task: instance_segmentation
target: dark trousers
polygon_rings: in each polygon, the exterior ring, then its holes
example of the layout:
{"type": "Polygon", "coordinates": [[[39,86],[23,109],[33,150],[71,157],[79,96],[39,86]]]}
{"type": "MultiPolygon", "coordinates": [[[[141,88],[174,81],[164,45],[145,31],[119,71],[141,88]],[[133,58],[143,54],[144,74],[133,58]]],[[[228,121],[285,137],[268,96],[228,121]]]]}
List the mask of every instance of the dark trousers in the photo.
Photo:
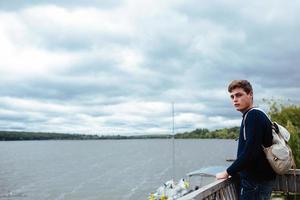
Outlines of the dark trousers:
{"type": "Polygon", "coordinates": [[[271,196],[272,190],[275,180],[258,182],[250,180],[243,178],[241,178],[240,183],[240,194],[239,199],[242,200],[269,200],[271,196]]]}

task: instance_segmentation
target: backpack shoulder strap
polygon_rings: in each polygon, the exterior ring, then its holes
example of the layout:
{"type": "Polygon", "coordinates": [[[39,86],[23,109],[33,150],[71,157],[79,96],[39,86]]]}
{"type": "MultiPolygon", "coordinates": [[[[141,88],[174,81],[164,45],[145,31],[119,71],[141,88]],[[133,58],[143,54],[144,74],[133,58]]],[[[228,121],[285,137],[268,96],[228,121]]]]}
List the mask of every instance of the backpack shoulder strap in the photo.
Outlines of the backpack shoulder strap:
{"type": "Polygon", "coordinates": [[[248,114],[250,111],[254,109],[255,108],[251,108],[245,115],[243,119],[243,132],[244,140],[246,140],[246,126],[245,122],[248,114]]]}

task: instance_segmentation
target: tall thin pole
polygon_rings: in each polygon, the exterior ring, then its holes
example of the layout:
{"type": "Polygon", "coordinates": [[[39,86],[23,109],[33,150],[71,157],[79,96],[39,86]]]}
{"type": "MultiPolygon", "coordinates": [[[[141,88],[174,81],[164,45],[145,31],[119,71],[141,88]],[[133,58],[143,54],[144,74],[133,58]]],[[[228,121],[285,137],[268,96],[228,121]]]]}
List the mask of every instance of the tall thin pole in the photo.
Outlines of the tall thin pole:
{"type": "Polygon", "coordinates": [[[175,180],[175,128],[174,113],[174,102],[172,102],[172,172],[173,180],[175,180]]]}

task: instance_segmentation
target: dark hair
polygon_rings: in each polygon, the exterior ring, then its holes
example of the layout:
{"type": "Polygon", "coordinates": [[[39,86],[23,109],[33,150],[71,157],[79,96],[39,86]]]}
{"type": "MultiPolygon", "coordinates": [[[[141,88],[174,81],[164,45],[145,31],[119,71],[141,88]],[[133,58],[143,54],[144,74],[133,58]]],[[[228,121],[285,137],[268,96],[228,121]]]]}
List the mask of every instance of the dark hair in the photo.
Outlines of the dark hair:
{"type": "Polygon", "coordinates": [[[253,91],[252,87],[249,81],[245,80],[234,80],[229,84],[228,88],[228,92],[233,92],[231,91],[237,88],[241,88],[248,94],[253,91]]]}

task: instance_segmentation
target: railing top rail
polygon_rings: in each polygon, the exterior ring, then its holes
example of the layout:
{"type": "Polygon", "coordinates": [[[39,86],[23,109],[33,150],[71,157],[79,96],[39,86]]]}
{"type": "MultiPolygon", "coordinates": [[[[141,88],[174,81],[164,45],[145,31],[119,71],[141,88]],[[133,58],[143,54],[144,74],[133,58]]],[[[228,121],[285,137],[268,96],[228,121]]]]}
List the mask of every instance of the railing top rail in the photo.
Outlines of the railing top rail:
{"type": "Polygon", "coordinates": [[[285,174],[294,174],[294,171],[296,175],[300,175],[300,169],[294,169],[296,170],[291,169],[285,174]]]}
{"type": "Polygon", "coordinates": [[[179,200],[190,200],[195,198],[193,197],[197,197],[197,199],[199,199],[203,198],[207,196],[211,193],[219,190],[227,185],[232,183],[232,181],[230,177],[229,179],[217,180],[212,183],[209,184],[202,187],[197,190],[186,195],[178,199],[179,200]]]}

